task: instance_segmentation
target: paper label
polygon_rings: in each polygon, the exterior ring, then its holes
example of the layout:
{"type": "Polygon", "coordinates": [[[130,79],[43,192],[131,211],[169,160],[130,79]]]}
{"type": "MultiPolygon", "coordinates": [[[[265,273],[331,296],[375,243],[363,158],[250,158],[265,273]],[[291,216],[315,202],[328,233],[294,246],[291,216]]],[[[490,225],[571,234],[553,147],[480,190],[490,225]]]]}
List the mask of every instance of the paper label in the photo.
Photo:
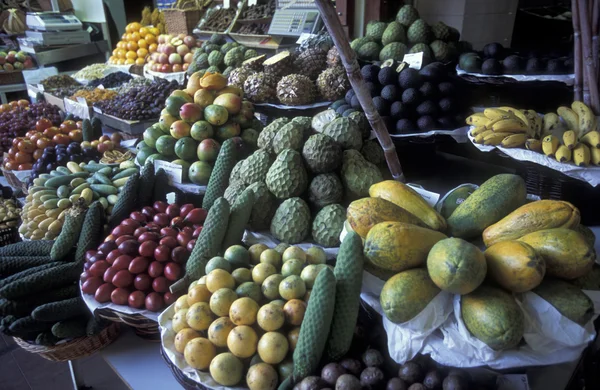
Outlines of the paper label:
{"type": "Polygon", "coordinates": [[[183,167],[178,164],[174,164],[170,162],[158,160],[154,160],[155,173],[162,168],[170,179],[175,183],[182,183],[183,171],[183,167]]]}
{"type": "Polygon", "coordinates": [[[96,87],[99,89],[105,89],[105,87],[101,84],[96,87]]]}
{"type": "Polygon", "coordinates": [[[502,375],[497,378],[497,390],[530,390],[530,385],[529,387],[527,375],[517,374],[508,374],[506,375],[502,375]]]}
{"type": "Polygon", "coordinates": [[[440,196],[440,194],[434,192],[428,191],[417,185],[412,184],[408,184],[411,188],[417,192],[430,206],[434,207],[436,204],[440,196]]]}
{"type": "Polygon", "coordinates": [[[89,108],[85,99],[77,96],[77,102],[69,98],[64,98],[65,111],[73,114],[83,119],[90,119],[90,112],[89,108]]]}
{"type": "Polygon", "coordinates": [[[230,8],[230,0],[224,0],[223,3],[223,7],[227,9],[230,8]]]}
{"type": "Polygon", "coordinates": [[[41,84],[37,84],[37,88],[40,92],[44,92],[45,90],[43,85],[41,84]]]}
{"type": "Polygon", "coordinates": [[[257,4],[257,0],[249,0],[248,2],[248,6],[258,5],[257,4]]]}
{"type": "Polygon", "coordinates": [[[296,42],[297,44],[301,44],[306,40],[311,37],[315,35],[316,34],[306,33],[301,33],[301,34],[297,41],[296,42]]]}
{"type": "Polygon", "coordinates": [[[43,80],[51,76],[57,75],[58,71],[56,67],[49,67],[45,68],[41,68],[29,70],[23,70],[23,76],[26,84],[39,84],[43,80]]]}
{"type": "Polygon", "coordinates": [[[423,62],[423,52],[417,52],[419,53],[414,53],[406,54],[403,59],[403,62],[409,63],[409,67],[418,70],[420,70],[423,62]]]}

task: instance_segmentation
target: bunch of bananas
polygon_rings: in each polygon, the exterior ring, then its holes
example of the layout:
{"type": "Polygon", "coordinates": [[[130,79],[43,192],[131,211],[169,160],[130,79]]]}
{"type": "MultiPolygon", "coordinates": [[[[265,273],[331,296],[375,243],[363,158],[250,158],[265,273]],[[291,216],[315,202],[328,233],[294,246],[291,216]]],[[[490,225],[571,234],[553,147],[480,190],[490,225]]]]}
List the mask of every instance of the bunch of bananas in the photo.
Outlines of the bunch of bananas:
{"type": "Polygon", "coordinates": [[[0,230],[9,227],[13,227],[18,226],[19,223],[18,218],[19,220],[21,210],[15,200],[11,199],[4,199],[0,197],[0,230]]]}
{"type": "Polygon", "coordinates": [[[128,151],[122,152],[118,150],[108,151],[104,152],[103,156],[100,161],[100,163],[105,164],[115,164],[130,160],[134,158],[133,152],[128,151]]]}
{"type": "Polygon", "coordinates": [[[591,109],[581,101],[574,101],[570,108],[562,106],[557,109],[557,113],[547,113],[542,117],[532,110],[521,110],[510,107],[489,108],[480,113],[473,114],[467,118],[466,123],[476,127],[470,132],[475,142],[480,144],[500,146],[507,148],[521,147],[553,157],[558,161],[566,163],[572,161],[578,166],[586,166],[590,164],[600,165],[600,134],[597,129],[597,121],[591,109]]]}

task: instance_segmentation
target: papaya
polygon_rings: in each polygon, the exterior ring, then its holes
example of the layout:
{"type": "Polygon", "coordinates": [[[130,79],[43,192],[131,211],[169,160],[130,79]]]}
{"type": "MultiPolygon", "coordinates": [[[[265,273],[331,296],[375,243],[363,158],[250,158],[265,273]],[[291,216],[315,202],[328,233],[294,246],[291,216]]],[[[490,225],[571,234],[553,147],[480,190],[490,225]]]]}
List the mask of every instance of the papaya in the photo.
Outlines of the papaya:
{"type": "Polygon", "coordinates": [[[436,204],[436,208],[442,216],[447,219],[461,203],[462,203],[479,187],[473,184],[464,184],[452,190],[448,193],[436,204]]]}
{"type": "Polygon", "coordinates": [[[512,295],[498,288],[483,285],[471,293],[461,297],[461,315],[466,327],[471,334],[494,350],[510,349],[518,345],[523,336],[525,326],[523,313],[512,295]]]}
{"type": "Polygon", "coordinates": [[[440,289],[456,294],[464,295],[473,291],[482,283],[485,278],[487,270],[486,260],[484,254],[474,245],[466,241],[459,238],[446,238],[436,243],[431,249],[427,257],[427,269],[432,280],[440,289]]]}
{"type": "Polygon", "coordinates": [[[387,318],[393,323],[400,324],[409,321],[419,314],[437,295],[441,290],[434,284],[426,270],[422,268],[418,268],[398,273],[388,280],[383,286],[380,297],[380,303],[387,318]]]}
{"type": "Polygon", "coordinates": [[[510,291],[519,293],[528,291],[539,285],[543,279],[546,271],[546,267],[544,259],[536,253],[533,247],[523,242],[517,241],[503,241],[493,245],[486,249],[484,253],[487,263],[488,275],[493,281],[502,287],[510,291]]]}
{"type": "Polygon", "coordinates": [[[577,287],[583,290],[600,291],[600,266],[595,262],[591,271],[580,277],[572,280],[569,282],[577,287]]]}
{"type": "Polygon", "coordinates": [[[593,303],[590,298],[577,287],[563,281],[555,279],[547,278],[539,286],[531,291],[538,295],[553,306],[563,315],[579,325],[584,326],[591,320],[594,314],[594,308],[593,303]]]}
{"type": "Polygon", "coordinates": [[[364,253],[370,263],[379,268],[384,270],[398,272],[425,265],[429,251],[439,241],[448,237],[440,232],[406,223],[402,222],[384,222],[376,225],[369,231],[366,238],[364,248],[364,253]]]}
{"type": "Polygon", "coordinates": [[[552,200],[540,200],[523,205],[496,223],[486,228],[483,233],[483,241],[486,246],[490,246],[501,241],[515,240],[529,233],[541,230],[556,228],[561,228],[576,229],[580,221],[580,213],[578,209],[569,202],[552,200]]]}
{"type": "Polygon", "coordinates": [[[563,279],[574,279],[584,275],[591,270],[595,260],[596,255],[593,247],[588,242],[583,235],[574,230],[563,228],[557,228],[555,229],[549,229],[531,233],[520,238],[519,241],[524,242],[532,246],[535,251],[544,258],[546,266],[546,274],[552,276],[563,279]]]}
{"type": "Polygon", "coordinates": [[[388,280],[396,274],[395,272],[387,270],[385,270],[376,266],[369,261],[369,260],[365,258],[364,261],[364,270],[369,273],[384,281],[388,280]]]}
{"type": "Polygon", "coordinates": [[[449,235],[465,239],[473,238],[480,235],[487,227],[495,223],[525,203],[526,199],[526,191],[525,184],[522,178],[516,175],[510,174],[499,174],[489,179],[485,182],[457,207],[447,220],[449,235]]]}
{"type": "Polygon", "coordinates": [[[591,247],[595,247],[596,237],[594,233],[589,227],[579,224],[575,230],[582,234],[588,243],[591,247]]]}
{"type": "Polygon", "coordinates": [[[380,198],[389,201],[406,210],[418,218],[430,228],[439,231],[445,231],[447,226],[444,218],[436,211],[413,189],[409,186],[396,180],[386,180],[370,186],[369,195],[374,198],[380,198]]]}
{"type": "Polygon", "coordinates": [[[403,208],[387,200],[379,198],[362,198],[351,203],[347,209],[347,219],[352,229],[364,239],[372,227],[378,223],[390,221],[395,222],[403,222],[423,227],[427,227],[420,219],[403,208]]]}

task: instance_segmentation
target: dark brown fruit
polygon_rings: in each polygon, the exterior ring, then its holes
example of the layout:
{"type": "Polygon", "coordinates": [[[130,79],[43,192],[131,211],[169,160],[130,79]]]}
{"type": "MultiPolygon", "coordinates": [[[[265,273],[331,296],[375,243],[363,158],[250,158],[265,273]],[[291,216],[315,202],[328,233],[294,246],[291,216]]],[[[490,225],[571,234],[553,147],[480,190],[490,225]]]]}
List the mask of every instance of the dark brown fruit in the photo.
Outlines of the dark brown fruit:
{"type": "Polygon", "coordinates": [[[426,390],[426,388],[423,384],[419,383],[415,383],[411,385],[408,390],[426,390]]]}
{"type": "Polygon", "coordinates": [[[421,368],[416,362],[409,361],[404,364],[400,367],[398,377],[403,380],[409,384],[420,382],[423,378],[423,373],[421,368]]]}
{"type": "Polygon", "coordinates": [[[346,374],[346,370],[338,363],[329,363],[323,367],[321,373],[321,377],[327,384],[331,385],[335,385],[337,380],[341,375],[346,374]]]}
{"type": "Polygon", "coordinates": [[[348,358],[341,361],[340,360],[340,364],[347,372],[356,376],[359,376],[362,371],[362,365],[359,360],[354,359],[350,359],[348,358]]]}
{"type": "Polygon", "coordinates": [[[377,350],[373,349],[369,349],[365,351],[365,352],[362,356],[363,363],[368,367],[376,367],[381,366],[384,362],[384,360],[382,354],[377,350]]]}
{"type": "Polygon", "coordinates": [[[443,384],[443,390],[467,390],[468,388],[468,383],[466,379],[464,377],[456,375],[449,375],[444,379],[443,384]]]}
{"type": "Polygon", "coordinates": [[[436,390],[441,389],[443,381],[443,376],[440,372],[436,370],[433,370],[428,372],[423,380],[423,385],[428,389],[432,390],[436,390]]]}
{"type": "Polygon", "coordinates": [[[391,378],[388,382],[386,388],[386,390],[408,390],[408,386],[409,387],[406,383],[406,382],[399,378],[395,377],[396,378],[391,378]]]}
{"type": "Polygon", "coordinates": [[[362,372],[360,376],[360,381],[363,387],[370,389],[378,389],[384,385],[385,381],[384,374],[379,368],[375,367],[366,367],[362,372]]]}
{"type": "Polygon", "coordinates": [[[356,376],[348,374],[344,374],[338,378],[336,383],[335,390],[361,390],[362,388],[360,380],[356,376]]]}
{"type": "Polygon", "coordinates": [[[305,378],[299,383],[294,387],[294,390],[320,390],[325,386],[327,385],[320,377],[316,376],[310,376],[305,378]]]}

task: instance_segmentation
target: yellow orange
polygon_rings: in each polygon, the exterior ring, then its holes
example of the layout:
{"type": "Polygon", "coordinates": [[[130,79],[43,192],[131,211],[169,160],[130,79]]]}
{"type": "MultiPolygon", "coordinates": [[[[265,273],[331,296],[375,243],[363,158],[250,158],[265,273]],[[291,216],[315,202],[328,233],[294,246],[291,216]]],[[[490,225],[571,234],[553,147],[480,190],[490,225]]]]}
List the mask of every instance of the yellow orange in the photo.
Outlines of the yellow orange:
{"type": "Polygon", "coordinates": [[[148,43],[145,39],[141,39],[137,42],[138,48],[148,49],[148,43]]]}
{"type": "Polygon", "coordinates": [[[149,33],[149,28],[147,27],[141,27],[139,30],[140,35],[143,36],[144,36],[149,33]]]}
{"type": "Polygon", "coordinates": [[[140,40],[141,38],[140,34],[136,31],[131,33],[131,37],[130,41],[134,41],[136,42],[140,40]]]}
{"type": "Polygon", "coordinates": [[[138,47],[139,49],[137,42],[135,41],[131,41],[127,43],[127,50],[130,51],[137,51],[138,47]]]}
{"type": "Polygon", "coordinates": [[[130,58],[129,58],[125,60],[125,64],[128,65],[130,65],[135,64],[135,60],[130,58]]]}
{"type": "Polygon", "coordinates": [[[139,57],[135,60],[135,64],[138,65],[144,65],[145,63],[145,58],[141,58],[139,57]]]}
{"type": "Polygon", "coordinates": [[[130,24],[133,33],[134,32],[138,32],[142,27],[142,25],[138,22],[134,22],[130,24]]]}
{"type": "Polygon", "coordinates": [[[125,60],[124,58],[120,58],[117,60],[117,64],[119,65],[123,65],[125,64],[125,60]]]}
{"type": "Polygon", "coordinates": [[[154,36],[158,36],[160,34],[160,30],[156,27],[153,27],[149,29],[150,33],[154,35],[154,36]]]}
{"type": "Polygon", "coordinates": [[[131,59],[135,60],[137,57],[137,55],[135,51],[127,51],[126,56],[127,59],[131,59]]]}
{"type": "Polygon", "coordinates": [[[140,58],[145,58],[148,54],[148,50],[143,48],[141,48],[137,50],[137,56],[140,58]]]}
{"type": "Polygon", "coordinates": [[[116,55],[120,58],[118,59],[125,59],[126,57],[126,50],[124,49],[118,49],[118,54],[116,55]]]}
{"type": "Polygon", "coordinates": [[[132,29],[132,28],[131,24],[127,24],[129,25],[126,25],[126,30],[125,28],[126,33],[130,33],[132,29]]]}
{"type": "Polygon", "coordinates": [[[153,53],[157,51],[157,44],[155,43],[151,43],[153,44],[150,44],[148,49],[150,53],[153,53]]]}
{"type": "Polygon", "coordinates": [[[120,49],[120,48],[117,44],[117,48],[112,51],[112,55],[115,56],[119,55],[118,54],[118,49],[120,49]]]}
{"type": "Polygon", "coordinates": [[[147,34],[143,36],[145,40],[148,44],[157,43],[157,40],[155,35],[151,34],[147,34]]]}
{"type": "Polygon", "coordinates": [[[121,40],[126,41],[127,39],[127,32],[125,33],[121,36],[121,40]]]}

